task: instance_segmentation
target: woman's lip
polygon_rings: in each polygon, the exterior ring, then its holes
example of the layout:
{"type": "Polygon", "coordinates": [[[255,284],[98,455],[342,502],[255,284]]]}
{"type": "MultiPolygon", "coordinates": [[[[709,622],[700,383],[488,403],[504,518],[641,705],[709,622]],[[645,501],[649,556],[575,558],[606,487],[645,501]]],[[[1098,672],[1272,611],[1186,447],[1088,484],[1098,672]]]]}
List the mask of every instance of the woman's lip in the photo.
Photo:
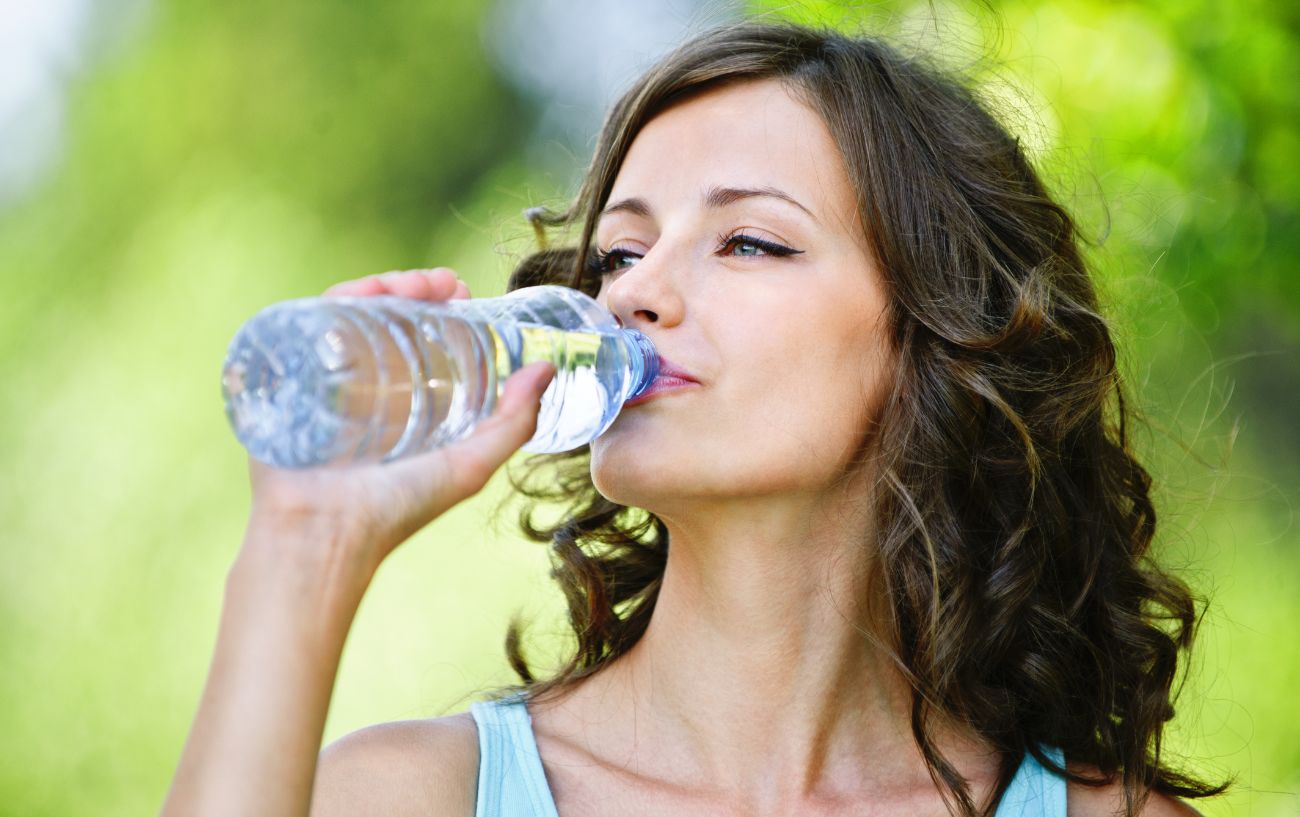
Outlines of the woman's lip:
{"type": "Polygon", "coordinates": [[[658,378],[673,378],[696,383],[699,383],[690,373],[660,355],[658,363],[658,378]]]}
{"type": "Polygon", "coordinates": [[[658,395],[691,387],[696,387],[700,385],[697,381],[665,372],[664,368],[661,367],[659,374],[646,390],[636,397],[624,403],[625,408],[640,404],[658,395]]]}

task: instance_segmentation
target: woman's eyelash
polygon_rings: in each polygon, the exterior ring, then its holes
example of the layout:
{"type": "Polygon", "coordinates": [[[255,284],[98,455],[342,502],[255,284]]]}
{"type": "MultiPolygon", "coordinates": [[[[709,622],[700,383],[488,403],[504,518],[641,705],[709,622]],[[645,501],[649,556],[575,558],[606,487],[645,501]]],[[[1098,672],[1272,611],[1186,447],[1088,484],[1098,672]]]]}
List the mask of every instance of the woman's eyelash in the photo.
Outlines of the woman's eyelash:
{"type": "MultiPolygon", "coordinates": [[[[731,234],[723,233],[718,236],[718,252],[725,252],[741,245],[749,245],[770,256],[783,257],[804,253],[803,251],[743,233],[731,234]]],[[[587,265],[587,272],[596,275],[611,274],[621,268],[616,265],[630,258],[640,258],[643,254],[619,249],[604,251],[597,248],[593,250],[587,265]]]]}
{"type": "Polygon", "coordinates": [[[800,254],[804,252],[784,245],[742,233],[732,234],[721,233],[718,238],[719,252],[730,250],[739,245],[750,245],[771,256],[782,257],[800,254]]]}
{"type": "Polygon", "coordinates": [[[589,273],[597,275],[603,275],[611,273],[617,270],[612,264],[630,257],[639,258],[640,254],[617,249],[606,251],[595,249],[591,254],[587,267],[589,273]]]}

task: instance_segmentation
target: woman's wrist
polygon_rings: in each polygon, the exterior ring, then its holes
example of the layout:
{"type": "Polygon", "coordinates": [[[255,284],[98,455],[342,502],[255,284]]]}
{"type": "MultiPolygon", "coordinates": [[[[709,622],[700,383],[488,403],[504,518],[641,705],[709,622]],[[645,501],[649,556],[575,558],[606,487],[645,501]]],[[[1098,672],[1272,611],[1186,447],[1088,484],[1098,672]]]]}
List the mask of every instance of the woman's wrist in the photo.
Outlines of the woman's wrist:
{"type": "Polygon", "coordinates": [[[380,562],[375,550],[357,535],[319,518],[292,518],[254,513],[250,520],[242,547],[228,575],[226,593],[259,597],[267,595],[294,606],[301,606],[317,615],[333,620],[341,616],[349,623],[380,562]]]}

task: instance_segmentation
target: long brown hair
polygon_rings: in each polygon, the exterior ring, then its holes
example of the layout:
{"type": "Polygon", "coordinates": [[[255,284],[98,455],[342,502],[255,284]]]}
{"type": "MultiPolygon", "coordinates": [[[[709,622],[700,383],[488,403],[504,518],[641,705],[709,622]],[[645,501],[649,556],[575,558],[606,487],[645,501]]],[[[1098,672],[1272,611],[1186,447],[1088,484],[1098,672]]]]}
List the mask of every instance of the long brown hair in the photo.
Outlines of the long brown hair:
{"type": "MultiPolygon", "coordinates": [[[[576,244],[535,253],[515,270],[511,287],[557,281],[594,293],[600,281],[587,270],[597,219],[634,137],[652,117],[680,100],[726,83],[778,78],[823,117],[844,158],[857,196],[860,219],[889,293],[888,332],[899,366],[874,439],[877,581],[888,609],[878,635],[911,686],[911,732],[951,810],[964,815],[980,814],[966,782],[932,742],[939,715],[970,725],[998,751],[1003,760],[991,812],[1025,753],[1077,783],[1096,785],[1122,780],[1128,816],[1137,813],[1149,791],[1199,798],[1224,789],[1169,767],[1160,739],[1170,717],[1179,657],[1192,644],[1198,609],[1188,588],[1147,556],[1156,526],[1150,477],[1129,449],[1127,411],[1114,347],[1067,211],[1052,199],[1017,143],[965,85],[918,57],[905,55],[877,40],[783,24],[745,23],[708,32],[679,48],[636,82],[610,111],[582,188],[566,213],[532,212],[538,227],[581,225],[576,244]],[[1044,747],[1058,747],[1069,761],[1097,769],[1101,778],[1082,777],[1055,763],[1044,747]]],[[[651,513],[612,503],[593,488],[586,450],[532,459],[514,483],[532,501],[520,516],[524,534],[551,547],[554,577],[564,592],[577,649],[556,674],[536,679],[522,653],[519,622],[507,633],[507,653],[526,693],[539,701],[606,667],[639,640],[652,616],[670,545],[665,525],[651,513]],[[559,521],[544,522],[540,512],[559,503],[559,521]]]]}

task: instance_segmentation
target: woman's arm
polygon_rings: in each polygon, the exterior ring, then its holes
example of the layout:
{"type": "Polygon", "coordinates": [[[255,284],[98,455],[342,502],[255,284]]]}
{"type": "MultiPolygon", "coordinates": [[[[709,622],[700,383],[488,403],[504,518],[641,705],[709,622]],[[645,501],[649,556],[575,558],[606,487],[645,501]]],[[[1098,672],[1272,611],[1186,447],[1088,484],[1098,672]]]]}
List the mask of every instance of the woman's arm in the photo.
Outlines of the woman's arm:
{"type": "MultiPolygon", "coordinates": [[[[479,491],[493,472],[533,434],[540,397],[554,370],[547,364],[534,364],[515,373],[507,382],[497,412],[462,441],[436,451],[386,464],[290,471],[250,462],[254,502],[243,546],[228,576],[216,648],[197,714],[162,812],[165,817],[307,816],[328,703],[346,636],[362,597],[378,565],[403,540],[454,505],[479,491]]],[[[468,294],[448,270],[361,281],[332,291],[338,294],[393,294],[436,300],[468,294]]]]}
{"type": "Polygon", "coordinates": [[[330,558],[344,549],[329,541],[332,531],[307,529],[282,521],[251,525],[244,546],[228,577],[217,645],[200,706],[163,811],[163,815],[306,815],[328,703],[344,640],[369,579],[363,571],[330,558]]]}

